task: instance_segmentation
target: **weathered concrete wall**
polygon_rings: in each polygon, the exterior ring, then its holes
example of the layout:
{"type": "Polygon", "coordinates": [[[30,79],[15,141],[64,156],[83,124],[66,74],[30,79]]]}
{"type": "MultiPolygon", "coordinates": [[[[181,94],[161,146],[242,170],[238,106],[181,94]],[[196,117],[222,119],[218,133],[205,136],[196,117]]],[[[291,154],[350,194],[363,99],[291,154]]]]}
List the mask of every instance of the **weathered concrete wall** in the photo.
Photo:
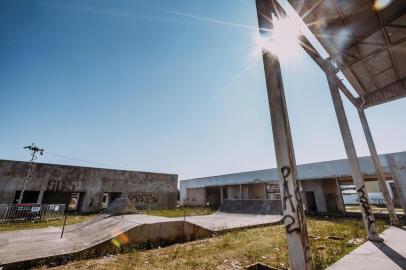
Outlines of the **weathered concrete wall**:
{"type": "Polygon", "coordinates": [[[241,198],[240,191],[240,186],[238,185],[232,185],[234,186],[229,186],[223,187],[227,189],[227,199],[239,199],[241,198]]]}
{"type": "MultiPolygon", "coordinates": [[[[314,193],[317,208],[318,212],[325,212],[327,211],[327,207],[322,184],[320,180],[315,180],[311,181],[305,181],[301,182],[303,192],[308,191],[313,191],[314,193]]],[[[306,209],[308,209],[308,203],[306,200],[306,196],[303,196],[303,199],[306,206],[306,209]]]]}
{"type": "Polygon", "coordinates": [[[324,195],[326,203],[326,210],[329,212],[339,213],[344,214],[345,212],[345,207],[341,199],[341,192],[338,188],[335,179],[327,180],[321,181],[324,192],[324,195]]]}
{"type": "Polygon", "coordinates": [[[405,216],[406,214],[406,152],[401,152],[403,153],[391,154],[386,155],[387,161],[389,165],[394,179],[395,185],[397,187],[400,203],[404,211],[405,216]]]}
{"type": "MultiPolygon", "coordinates": [[[[85,167],[60,165],[37,163],[25,190],[30,191],[42,191],[65,192],[75,193],[79,191],[82,195],[80,209],[81,212],[93,212],[100,211],[102,202],[103,193],[122,193],[122,197],[128,197],[139,208],[172,208],[176,207],[177,199],[177,175],[119,170],[105,169],[85,167]]],[[[0,203],[12,203],[15,194],[17,190],[21,190],[23,186],[23,180],[28,169],[28,163],[24,162],[14,161],[0,160],[0,203]]]]}
{"type": "Polygon", "coordinates": [[[248,187],[248,199],[266,199],[266,195],[265,184],[261,183],[257,183],[259,184],[253,184],[247,185],[248,187]]]}
{"type": "Polygon", "coordinates": [[[205,189],[204,187],[202,188],[191,188],[187,189],[187,196],[183,204],[189,206],[204,206],[205,204],[205,197],[206,197],[205,193],[205,189]]]}

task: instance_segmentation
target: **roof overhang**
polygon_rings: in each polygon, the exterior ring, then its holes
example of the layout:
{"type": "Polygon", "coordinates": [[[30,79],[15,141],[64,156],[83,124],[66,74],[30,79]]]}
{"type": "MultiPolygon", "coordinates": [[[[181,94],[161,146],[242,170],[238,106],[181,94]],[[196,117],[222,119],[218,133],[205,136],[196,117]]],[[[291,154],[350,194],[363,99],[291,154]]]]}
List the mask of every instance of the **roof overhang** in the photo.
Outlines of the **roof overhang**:
{"type": "Polygon", "coordinates": [[[354,95],[352,101],[360,107],[369,107],[398,99],[406,96],[406,0],[393,0],[387,7],[380,9],[374,8],[374,0],[287,0],[337,65],[339,69],[344,75],[358,96],[354,95]]]}

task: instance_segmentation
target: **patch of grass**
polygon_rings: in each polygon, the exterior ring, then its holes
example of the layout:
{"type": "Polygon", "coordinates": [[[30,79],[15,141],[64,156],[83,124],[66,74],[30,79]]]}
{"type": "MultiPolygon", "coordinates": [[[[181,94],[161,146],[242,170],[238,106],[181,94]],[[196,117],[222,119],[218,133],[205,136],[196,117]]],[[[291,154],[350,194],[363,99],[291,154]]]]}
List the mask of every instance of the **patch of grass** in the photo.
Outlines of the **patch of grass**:
{"type": "MultiPolygon", "coordinates": [[[[0,224],[0,232],[6,231],[21,230],[32,229],[45,228],[50,226],[57,227],[63,226],[64,216],[60,219],[52,220],[48,221],[30,222],[12,223],[8,223],[0,224]]],[[[87,220],[95,216],[93,215],[69,215],[67,218],[66,225],[69,225],[79,223],[87,220]]]]}
{"type": "MultiPolygon", "coordinates": [[[[152,250],[134,250],[128,253],[108,256],[102,258],[77,261],[55,268],[61,270],[96,269],[240,269],[255,262],[259,262],[284,269],[289,267],[287,247],[285,235],[285,229],[283,225],[275,225],[265,227],[229,232],[213,238],[178,244],[152,250]]],[[[354,238],[366,238],[366,233],[361,219],[322,217],[308,217],[307,222],[310,239],[311,251],[314,269],[323,269],[356,248],[358,244],[348,245],[348,241],[354,238]]],[[[389,226],[385,222],[378,220],[376,224],[380,233],[389,226]]]]}
{"type": "Polygon", "coordinates": [[[156,210],[143,210],[142,213],[145,214],[164,217],[174,217],[193,216],[208,215],[213,213],[217,211],[207,207],[185,207],[181,206],[183,207],[178,207],[174,209],[156,210]]]}

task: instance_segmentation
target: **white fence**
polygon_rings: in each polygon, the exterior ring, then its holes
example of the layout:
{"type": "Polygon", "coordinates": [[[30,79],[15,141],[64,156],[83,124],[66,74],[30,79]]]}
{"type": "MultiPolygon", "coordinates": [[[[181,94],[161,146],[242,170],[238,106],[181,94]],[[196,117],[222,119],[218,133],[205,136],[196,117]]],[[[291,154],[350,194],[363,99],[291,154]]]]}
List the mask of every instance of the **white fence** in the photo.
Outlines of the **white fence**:
{"type": "Polygon", "coordinates": [[[16,222],[39,221],[44,221],[53,219],[57,219],[62,217],[65,211],[65,204],[39,204],[23,203],[21,204],[0,204],[0,223],[12,223],[16,222]]]}

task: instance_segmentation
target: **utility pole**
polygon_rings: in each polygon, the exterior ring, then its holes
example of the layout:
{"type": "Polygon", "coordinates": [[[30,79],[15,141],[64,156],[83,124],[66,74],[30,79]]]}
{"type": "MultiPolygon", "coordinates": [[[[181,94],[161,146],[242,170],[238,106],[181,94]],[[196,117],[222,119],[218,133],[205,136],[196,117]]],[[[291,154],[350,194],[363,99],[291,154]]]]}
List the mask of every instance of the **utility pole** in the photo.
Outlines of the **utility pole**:
{"type": "Polygon", "coordinates": [[[28,181],[31,175],[32,169],[34,164],[34,160],[38,159],[36,155],[38,151],[41,154],[39,155],[43,155],[44,149],[38,148],[33,142],[32,145],[23,147],[25,149],[29,149],[31,152],[31,158],[29,168],[26,177],[25,176],[23,187],[18,200],[17,203],[21,203],[23,198],[24,192],[28,181]]]}

